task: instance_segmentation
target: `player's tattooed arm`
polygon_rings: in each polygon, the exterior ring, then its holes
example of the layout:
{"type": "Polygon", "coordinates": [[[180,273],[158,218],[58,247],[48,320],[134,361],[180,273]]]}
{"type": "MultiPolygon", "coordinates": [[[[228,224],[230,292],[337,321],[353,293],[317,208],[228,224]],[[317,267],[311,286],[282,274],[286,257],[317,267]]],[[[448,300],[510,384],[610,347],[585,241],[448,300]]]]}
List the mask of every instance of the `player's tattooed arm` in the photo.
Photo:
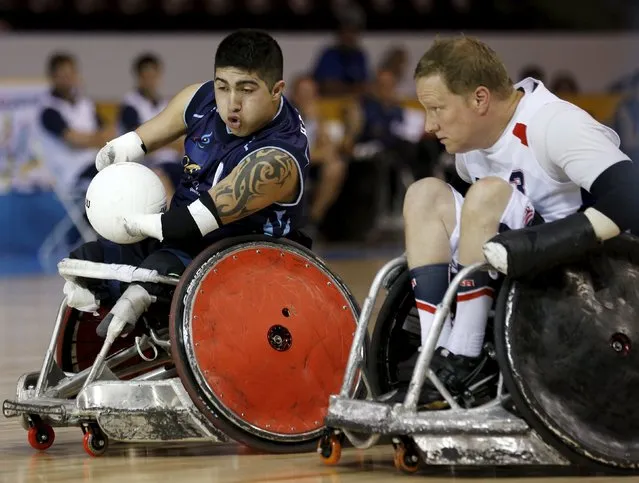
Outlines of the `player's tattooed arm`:
{"type": "Polygon", "coordinates": [[[250,154],[225,178],[195,201],[188,205],[170,209],[165,214],[133,215],[123,220],[127,232],[132,236],[143,235],[175,243],[204,236],[220,227],[245,217],[277,202],[294,202],[299,193],[300,177],[296,160],[285,152],[276,148],[264,148],[250,154]]]}
{"type": "Polygon", "coordinates": [[[255,151],[245,159],[225,178],[209,191],[214,203],[219,219],[223,224],[227,224],[256,212],[276,202],[294,202],[299,192],[299,172],[296,161],[287,153],[277,148],[263,148],[255,151]]]}

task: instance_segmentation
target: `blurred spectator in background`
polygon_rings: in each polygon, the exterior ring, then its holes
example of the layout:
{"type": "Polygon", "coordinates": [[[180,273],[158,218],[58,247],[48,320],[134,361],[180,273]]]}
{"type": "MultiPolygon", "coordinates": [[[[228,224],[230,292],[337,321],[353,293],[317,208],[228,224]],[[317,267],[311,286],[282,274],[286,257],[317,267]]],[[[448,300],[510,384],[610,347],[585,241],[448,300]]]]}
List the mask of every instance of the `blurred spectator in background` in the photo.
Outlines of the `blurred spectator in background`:
{"type": "Polygon", "coordinates": [[[401,219],[401,207],[405,189],[414,181],[417,164],[418,143],[424,132],[424,118],[422,112],[405,109],[397,92],[397,79],[393,71],[381,66],[377,71],[369,92],[358,97],[353,106],[345,111],[345,131],[344,148],[353,161],[371,163],[376,174],[377,200],[379,204],[376,213],[378,228],[382,226],[389,229],[399,215],[401,219]]]}
{"type": "Polygon", "coordinates": [[[116,129],[112,126],[104,127],[102,120],[98,116],[94,102],[82,93],[80,77],[76,60],[71,53],[59,52],[50,56],[47,66],[47,71],[52,89],[43,97],[36,130],[41,149],[40,156],[45,168],[54,180],[54,190],[68,216],[59,222],[43,242],[38,254],[42,267],[49,267],[59,259],[55,252],[67,253],[79,243],[95,239],[95,233],[89,224],[85,214],[84,201],[86,191],[92,179],[97,173],[95,166],[95,159],[98,149],[116,136],[116,129]]]}
{"type": "Polygon", "coordinates": [[[95,103],[82,93],[80,77],[76,60],[73,55],[65,52],[52,54],[48,61],[47,71],[51,86],[49,94],[44,97],[39,115],[43,163],[55,179],[57,195],[82,202],[89,183],[97,172],[94,165],[97,150],[117,135],[114,126],[104,127],[97,113],[95,103]]]}
{"type": "Polygon", "coordinates": [[[359,32],[362,26],[362,20],[354,13],[350,15],[345,15],[341,23],[337,36],[337,43],[324,49],[321,53],[314,70],[313,76],[319,87],[320,95],[325,96],[335,96],[359,94],[365,90],[369,75],[369,63],[367,54],[359,45],[359,32]]]}
{"type": "Polygon", "coordinates": [[[309,172],[309,180],[311,184],[312,197],[310,205],[310,225],[308,229],[313,232],[312,236],[316,235],[317,228],[322,222],[326,214],[339,195],[342,188],[346,172],[346,165],[339,153],[339,145],[329,136],[326,121],[322,119],[319,110],[319,100],[317,84],[310,75],[300,75],[292,82],[292,94],[290,100],[299,111],[304,121],[311,151],[311,164],[309,172]]]}
{"type": "Polygon", "coordinates": [[[639,159],[639,84],[628,90],[625,96],[618,103],[613,119],[611,127],[619,134],[621,142],[620,149],[625,153],[633,160],[639,159]]]}
{"type": "Polygon", "coordinates": [[[403,46],[395,46],[390,48],[384,53],[380,62],[380,67],[387,70],[391,71],[395,76],[397,83],[400,83],[404,80],[408,65],[408,52],[403,46]]]}
{"type": "MultiPolygon", "coordinates": [[[[168,102],[160,93],[160,88],[163,72],[163,64],[159,57],[151,53],[145,53],[135,59],[132,66],[132,70],[136,84],[135,89],[126,95],[121,105],[118,118],[119,122],[119,134],[123,134],[134,130],[143,123],[154,117],[164,109],[168,102]]],[[[180,138],[167,147],[145,156],[145,163],[156,172],[164,184],[167,194],[167,202],[169,203],[183,171],[181,160],[183,156],[183,147],[184,137],[180,138]]]]}
{"type": "Polygon", "coordinates": [[[391,71],[395,76],[399,90],[404,96],[415,98],[415,86],[411,75],[407,76],[408,63],[409,59],[408,52],[403,46],[395,46],[390,48],[384,53],[380,62],[380,67],[391,71]]]}
{"type": "Polygon", "coordinates": [[[580,90],[576,78],[569,72],[560,72],[555,75],[551,84],[549,88],[551,92],[560,97],[563,95],[571,95],[578,94],[580,90]]]}
{"type": "Polygon", "coordinates": [[[345,144],[351,155],[355,157],[360,157],[372,152],[378,152],[396,147],[399,141],[397,130],[403,120],[403,108],[396,90],[397,84],[397,79],[394,72],[382,66],[376,73],[376,77],[370,88],[370,92],[360,95],[353,106],[345,110],[345,144]]]}
{"type": "Polygon", "coordinates": [[[520,72],[518,77],[518,81],[526,78],[531,77],[540,81],[545,84],[546,80],[546,75],[544,70],[538,65],[531,64],[524,67],[520,72]]]}

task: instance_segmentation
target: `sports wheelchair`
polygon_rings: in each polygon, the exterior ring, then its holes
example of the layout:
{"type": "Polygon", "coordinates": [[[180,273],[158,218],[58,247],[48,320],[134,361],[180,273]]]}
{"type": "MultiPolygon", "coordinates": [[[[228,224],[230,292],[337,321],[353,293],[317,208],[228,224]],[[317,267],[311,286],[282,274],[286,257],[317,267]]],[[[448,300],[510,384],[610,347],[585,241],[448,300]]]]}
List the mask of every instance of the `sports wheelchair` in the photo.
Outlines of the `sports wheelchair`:
{"type": "Polygon", "coordinates": [[[134,267],[65,259],[58,264],[59,273],[66,277],[84,277],[125,282],[149,282],[174,286],[169,314],[153,314],[154,303],[131,334],[101,340],[94,330],[110,308],[101,308],[98,314],[81,313],[62,302],[41,370],[23,375],[18,381],[16,399],[3,401],[4,416],[20,418],[31,446],[41,451],[53,445],[55,426],[78,426],[82,429],[84,450],[95,457],[105,452],[110,441],[139,442],[199,441],[224,442],[233,440],[264,452],[301,452],[314,450],[322,433],[329,395],[339,389],[360,310],[344,283],[310,250],[295,242],[258,235],[224,240],[207,248],[189,265],[181,277],[161,276],[155,271],[134,267]]]}
{"type": "Polygon", "coordinates": [[[639,239],[624,233],[577,261],[521,279],[504,278],[494,308],[491,333],[487,334],[487,354],[496,362],[495,381],[481,381],[483,387],[492,387],[489,397],[477,398],[472,385],[467,392],[453,397],[429,367],[441,329],[454,301],[459,282],[474,271],[492,269],[481,262],[463,269],[452,281],[438,310],[424,346],[420,350],[420,329],[404,256],[391,260],[377,274],[364,303],[346,369],[341,392],[330,396],[325,432],[317,449],[326,465],[338,464],[345,439],[361,449],[375,445],[381,436],[392,439],[395,467],[405,472],[416,472],[420,465],[580,465],[613,472],[635,472],[639,466],[639,412],[635,409],[639,388],[639,239]],[[349,390],[360,371],[379,395],[405,380],[409,386],[403,403],[389,404],[382,399],[352,397],[349,390]],[[374,303],[382,287],[389,289],[374,329],[367,360],[361,356],[374,303]],[[427,378],[446,402],[435,410],[418,406],[418,397],[427,378]],[[419,350],[414,367],[407,379],[397,368],[419,350]]]}

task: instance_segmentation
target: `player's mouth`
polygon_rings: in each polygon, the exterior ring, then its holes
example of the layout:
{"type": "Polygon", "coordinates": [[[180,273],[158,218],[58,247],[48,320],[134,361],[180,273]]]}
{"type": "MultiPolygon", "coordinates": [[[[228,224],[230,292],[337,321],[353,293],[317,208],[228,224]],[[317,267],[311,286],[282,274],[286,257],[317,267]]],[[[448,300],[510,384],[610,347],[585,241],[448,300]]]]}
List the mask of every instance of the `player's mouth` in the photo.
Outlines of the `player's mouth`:
{"type": "Polygon", "coordinates": [[[239,129],[241,125],[240,117],[235,115],[231,115],[227,117],[227,125],[232,129],[239,129]]]}

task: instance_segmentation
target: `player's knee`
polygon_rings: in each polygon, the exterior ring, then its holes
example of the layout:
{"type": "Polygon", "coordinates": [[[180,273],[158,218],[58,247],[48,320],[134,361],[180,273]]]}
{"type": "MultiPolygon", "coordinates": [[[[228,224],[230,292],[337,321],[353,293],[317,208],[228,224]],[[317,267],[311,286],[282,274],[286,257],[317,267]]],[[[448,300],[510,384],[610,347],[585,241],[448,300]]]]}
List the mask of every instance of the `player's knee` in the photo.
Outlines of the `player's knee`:
{"type": "Polygon", "coordinates": [[[405,196],[403,208],[403,213],[406,220],[423,219],[430,216],[436,216],[441,218],[444,214],[441,212],[450,209],[454,211],[454,199],[452,191],[448,184],[437,178],[430,177],[419,180],[410,185],[405,196]]]}
{"type": "Polygon", "coordinates": [[[84,260],[95,262],[104,262],[104,251],[102,245],[97,241],[92,241],[83,244],[69,253],[69,258],[73,259],[84,260]]]}
{"type": "Polygon", "coordinates": [[[462,217],[470,218],[478,221],[487,218],[499,217],[506,207],[512,194],[512,187],[509,183],[502,179],[497,177],[486,177],[478,181],[471,186],[466,195],[462,207],[462,217]]]}

